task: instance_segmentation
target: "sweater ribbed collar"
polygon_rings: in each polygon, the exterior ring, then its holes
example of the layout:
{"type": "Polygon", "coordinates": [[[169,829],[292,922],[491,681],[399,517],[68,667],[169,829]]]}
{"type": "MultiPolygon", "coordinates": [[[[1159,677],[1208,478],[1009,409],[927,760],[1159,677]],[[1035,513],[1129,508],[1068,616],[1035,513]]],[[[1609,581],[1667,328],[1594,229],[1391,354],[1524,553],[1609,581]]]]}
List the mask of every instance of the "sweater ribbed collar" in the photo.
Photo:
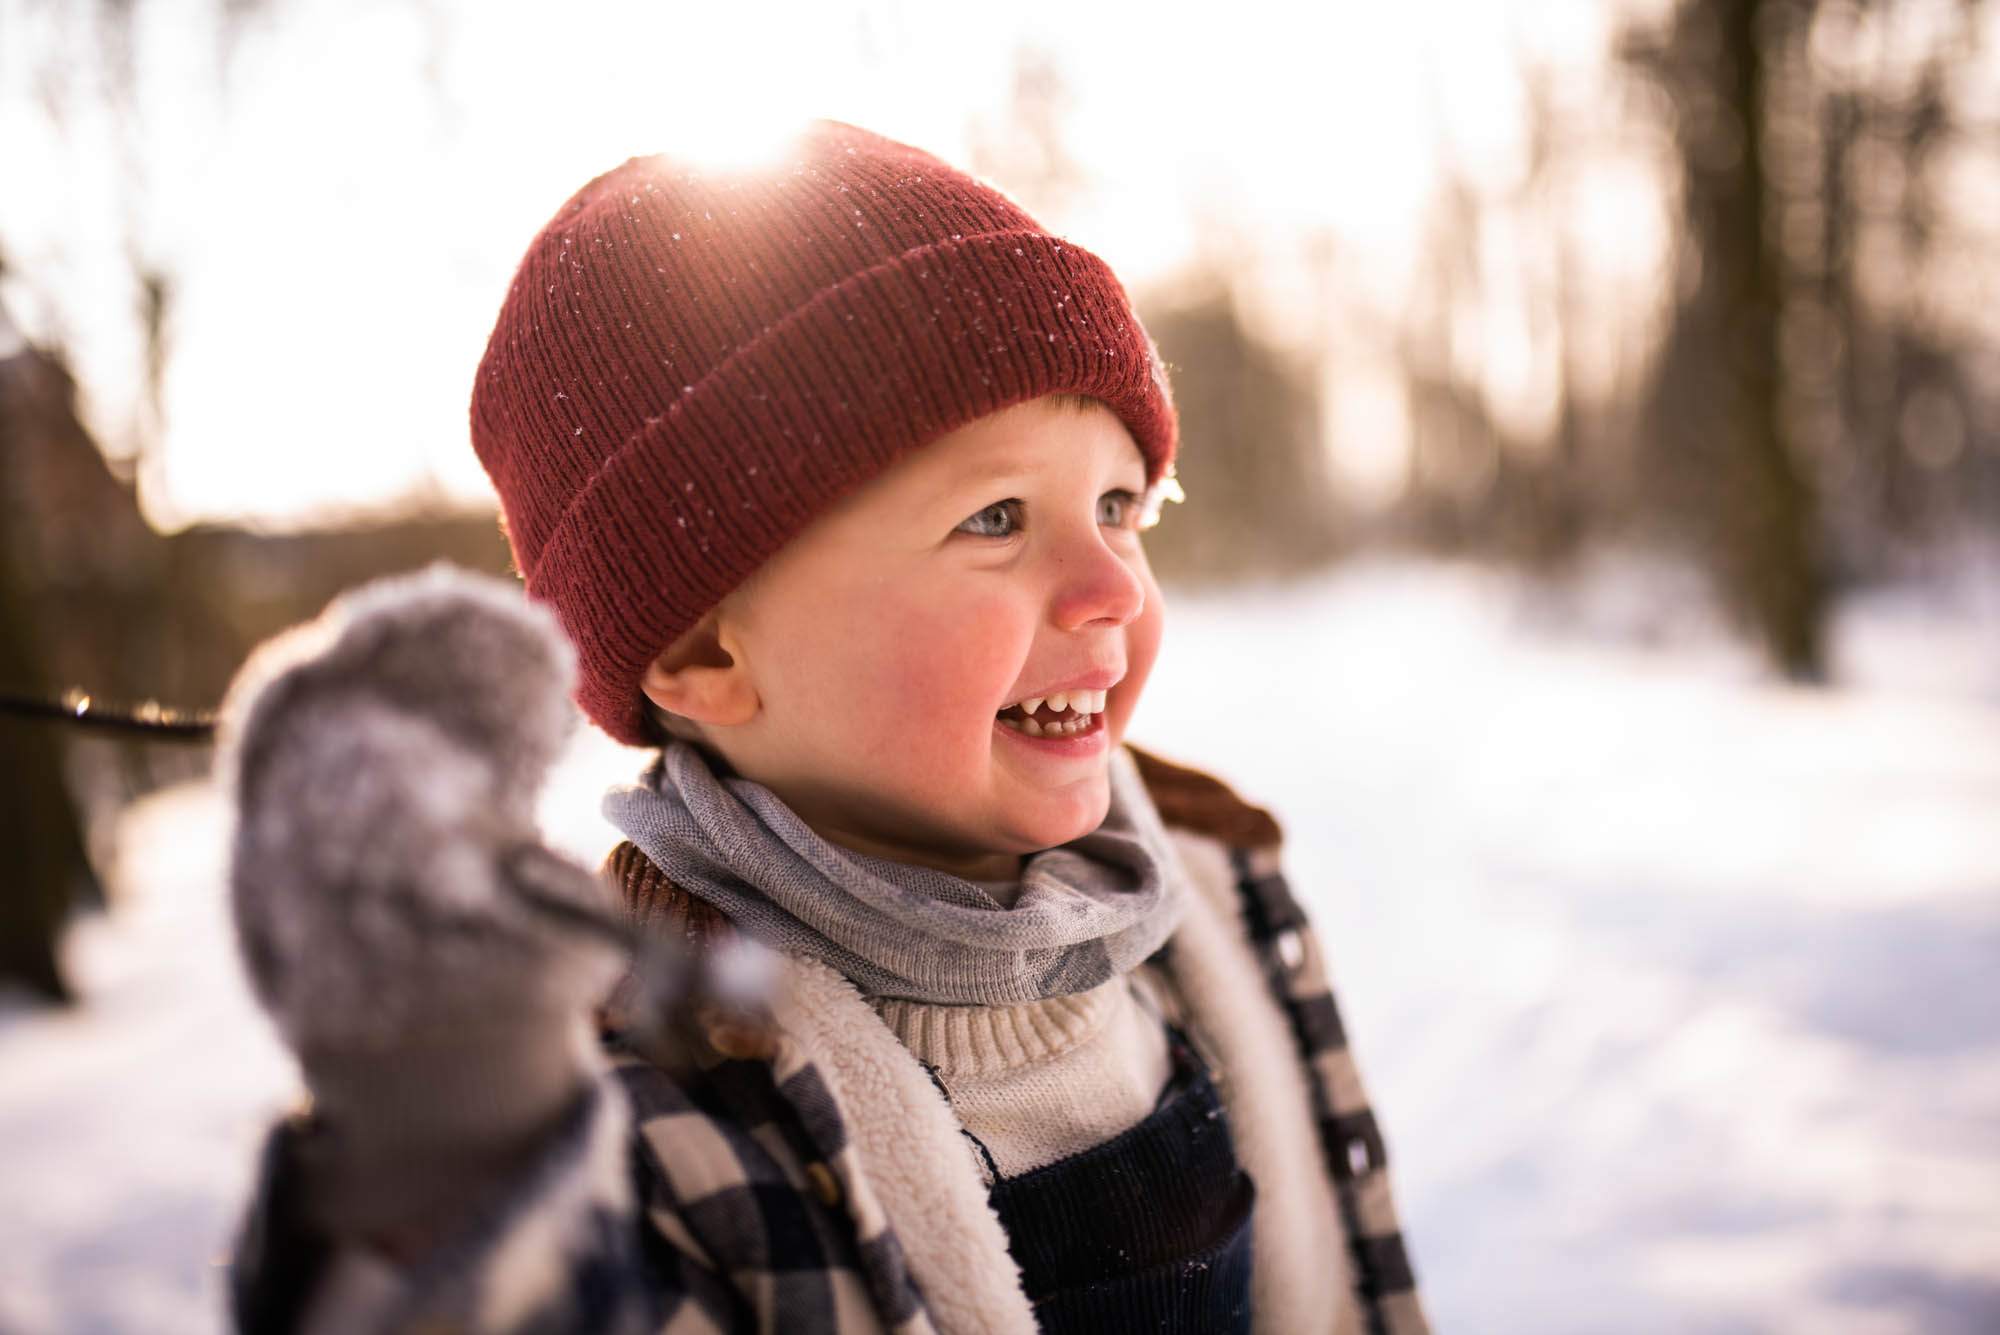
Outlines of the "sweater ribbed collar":
{"type": "Polygon", "coordinates": [[[1126,999],[1127,980],[1118,978],[1084,992],[1008,1006],[968,1006],[940,1005],[895,999],[876,999],[874,1008],[893,1033],[919,1060],[945,1078],[960,1077],[983,1078],[1059,1059],[1089,1041],[1103,1029],[1126,999]]]}

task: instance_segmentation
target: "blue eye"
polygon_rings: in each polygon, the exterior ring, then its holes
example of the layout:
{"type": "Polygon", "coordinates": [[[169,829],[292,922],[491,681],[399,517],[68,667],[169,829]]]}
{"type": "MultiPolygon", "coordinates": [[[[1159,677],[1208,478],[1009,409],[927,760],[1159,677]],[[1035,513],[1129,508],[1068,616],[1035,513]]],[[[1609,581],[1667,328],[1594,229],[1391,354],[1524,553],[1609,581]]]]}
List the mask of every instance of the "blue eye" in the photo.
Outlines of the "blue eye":
{"type": "Polygon", "coordinates": [[[1001,538],[1012,536],[1019,528],[1021,501],[1010,499],[988,506],[960,523],[954,530],[984,537],[1001,538]]]}
{"type": "Polygon", "coordinates": [[[1137,519],[1140,498],[1130,491],[1116,490],[1105,493],[1097,502],[1097,522],[1101,525],[1112,527],[1134,527],[1137,519]]]}

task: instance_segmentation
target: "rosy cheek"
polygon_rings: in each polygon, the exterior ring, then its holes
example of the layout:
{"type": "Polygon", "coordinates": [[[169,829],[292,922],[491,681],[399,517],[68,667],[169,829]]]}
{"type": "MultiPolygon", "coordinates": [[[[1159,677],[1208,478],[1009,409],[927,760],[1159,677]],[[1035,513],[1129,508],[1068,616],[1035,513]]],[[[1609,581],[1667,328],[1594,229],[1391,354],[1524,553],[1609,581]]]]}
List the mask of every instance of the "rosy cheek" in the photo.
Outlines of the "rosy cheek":
{"type": "Polygon", "coordinates": [[[962,596],[908,606],[880,629],[881,642],[902,649],[879,658],[874,672],[913,719],[924,719],[930,735],[960,734],[983,741],[990,730],[995,702],[1027,652],[1029,640],[1009,606],[967,600],[962,596]]]}

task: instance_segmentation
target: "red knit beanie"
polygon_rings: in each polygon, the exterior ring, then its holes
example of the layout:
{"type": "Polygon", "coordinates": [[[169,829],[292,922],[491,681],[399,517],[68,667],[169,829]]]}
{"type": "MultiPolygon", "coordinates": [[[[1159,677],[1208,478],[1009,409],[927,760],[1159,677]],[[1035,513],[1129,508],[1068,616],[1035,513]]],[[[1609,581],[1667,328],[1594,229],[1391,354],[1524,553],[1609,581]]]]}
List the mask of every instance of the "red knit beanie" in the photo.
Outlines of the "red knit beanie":
{"type": "Polygon", "coordinates": [[[635,745],[649,740],[638,684],[648,664],[834,501],[914,448],[1008,405],[1056,392],[1095,396],[1120,415],[1158,481],[1175,452],[1176,425],[1163,370],[1120,284],[1100,259],[1051,235],[1003,195],[927,154],[850,126],[822,122],[797,144],[788,164],[758,173],[710,175],[661,157],[634,159],[583,187],[536,237],[518,269],[479,367],[471,402],[472,443],[497,489],[515,560],[531,596],[552,606],[579,653],[578,705],[613,738],[635,745]]]}

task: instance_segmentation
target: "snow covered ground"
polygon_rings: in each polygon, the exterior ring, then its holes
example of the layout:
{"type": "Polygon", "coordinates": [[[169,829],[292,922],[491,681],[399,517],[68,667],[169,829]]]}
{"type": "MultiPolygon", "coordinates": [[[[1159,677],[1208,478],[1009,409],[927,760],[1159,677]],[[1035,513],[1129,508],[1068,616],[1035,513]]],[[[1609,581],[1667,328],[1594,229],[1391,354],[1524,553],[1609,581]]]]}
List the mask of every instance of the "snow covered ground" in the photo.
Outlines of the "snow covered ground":
{"type": "MultiPolygon", "coordinates": [[[[1292,834],[1291,877],[1321,921],[1355,1041],[1390,1139],[1412,1251],[1440,1329],[1471,1332],[1989,1332],[2000,1328],[2000,588],[1968,583],[1946,598],[1876,597],[1850,609],[1837,642],[1848,685],[1824,692],[1773,685],[1703,623],[1682,587],[1629,569],[1555,597],[1466,569],[1388,564],[1348,569],[1290,589],[1181,598],[1134,739],[1217,771],[1278,812],[1292,834]]],[[[261,1128],[287,1098],[291,1072],[237,978],[219,898],[219,812],[201,788],[151,798],[125,818],[113,911],[77,924],[68,952],[88,1002],[69,1014],[13,1006],[0,1025],[0,1332],[195,1332],[221,1326],[222,1257],[261,1128]]],[[[637,759],[584,735],[550,795],[551,834],[587,857],[610,844],[591,794],[637,759]]]]}

